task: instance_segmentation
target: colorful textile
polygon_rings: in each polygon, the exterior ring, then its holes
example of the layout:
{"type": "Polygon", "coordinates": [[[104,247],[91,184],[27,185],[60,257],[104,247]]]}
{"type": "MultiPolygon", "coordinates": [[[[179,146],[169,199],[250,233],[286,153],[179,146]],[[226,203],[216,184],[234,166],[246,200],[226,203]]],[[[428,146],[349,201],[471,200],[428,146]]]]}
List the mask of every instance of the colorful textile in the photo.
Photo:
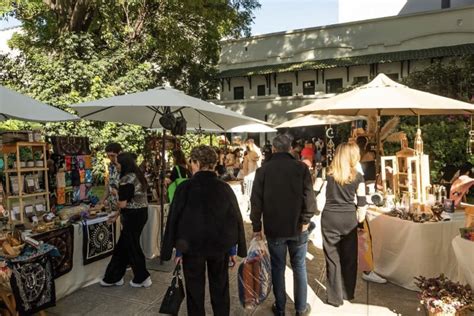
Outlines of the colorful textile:
{"type": "Polygon", "coordinates": [[[12,264],[12,274],[10,282],[13,294],[15,298],[17,309],[20,315],[31,315],[37,312],[56,305],[55,287],[53,275],[53,266],[51,258],[47,253],[42,255],[33,257],[29,260],[16,262],[12,264]]]}
{"type": "Polygon", "coordinates": [[[62,205],[66,204],[65,188],[63,187],[59,187],[56,189],[57,195],[57,203],[58,205],[62,205]]]}
{"type": "Polygon", "coordinates": [[[65,176],[66,187],[68,187],[72,186],[72,179],[71,172],[67,172],[66,171],[65,176]]]}
{"type": "Polygon", "coordinates": [[[64,172],[58,172],[56,176],[56,187],[58,188],[62,188],[66,187],[66,173],[64,172]]]}
{"type": "Polygon", "coordinates": [[[107,224],[107,217],[97,218],[83,221],[83,259],[84,265],[97,261],[111,255],[114,249],[116,241],[116,237],[115,232],[116,228],[115,223],[111,224],[107,224]]]}
{"type": "Polygon", "coordinates": [[[93,178],[92,171],[91,169],[87,169],[86,171],[85,169],[85,182],[87,183],[91,183],[93,182],[93,178]]]}
{"type": "Polygon", "coordinates": [[[72,202],[73,204],[81,201],[80,194],[80,186],[75,186],[73,189],[73,193],[72,202]]]}
{"type": "Polygon", "coordinates": [[[66,171],[71,171],[72,169],[72,163],[73,157],[71,156],[65,156],[65,167],[66,171]]]}
{"type": "Polygon", "coordinates": [[[86,173],[84,169],[80,169],[79,171],[80,179],[80,183],[83,184],[86,182],[86,173]]]}
{"type": "Polygon", "coordinates": [[[86,184],[81,184],[79,188],[80,194],[79,192],[80,196],[81,197],[79,197],[81,201],[87,199],[87,189],[86,184]]]}
{"type": "Polygon", "coordinates": [[[77,156],[76,159],[77,162],[76,167],[78,169],[85,169],[85,165],[84,156],[80,155],[81,156],[77,156]]]}
{"type": "Polygon", "coordinates": [[[84,168],[87,169],[92,169],[92,157],[89,155],[85,155],[83,156],[84,158],[84,168]]]}
{"type": "Polygon", "coordinates": [[[52,260],[54,272],[54,277],[55,279],[71,271],[73,264],[74,236],[74,229],[72,225],[63,228],[40,234],[33,237],[35,239],[51,245],[57,248],[59,252],[59,256],[53,257],[52,260]]]}

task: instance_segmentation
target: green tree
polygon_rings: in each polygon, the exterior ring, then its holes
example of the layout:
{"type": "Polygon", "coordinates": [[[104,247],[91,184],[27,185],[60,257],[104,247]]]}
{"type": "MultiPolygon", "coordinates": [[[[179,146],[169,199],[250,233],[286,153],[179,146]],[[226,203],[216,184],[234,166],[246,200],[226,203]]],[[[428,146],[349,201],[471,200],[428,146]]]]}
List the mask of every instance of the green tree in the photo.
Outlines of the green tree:
{"type": "MultiPolygon", "coordinates": [[[[46,103],[71,111],[68,105],[105,97],[144,90],[167,83],[192,95],[205,99],[215,97],[219,85],[215,78],[219,53],[219,42],[222,38],[249,35],[254,10],[260,6],[257,0],[121,0],[117,1],[95,0],[30,0],[1,3],[0,12],[5,18],[14,17],[21,21],[23,32],[15,34],[9,43],[11,47],[19,50],[20,54],[16,56],[0,56],[0,83],[46,103]]],[[[112,123],[82,121],[77,123],[45,124],[46,134],[89,136],[94,149],[100,152],[108,141],[118,141],[125,145],[125,149],[140,153],[143,146],[145,132],[141,127],[112,123]]],[[[0,128],[16,126],[24,128],[24,124],[8,123],[0,128]]],[[[95,174],[102,173],[100,168],[95,174]]]]}

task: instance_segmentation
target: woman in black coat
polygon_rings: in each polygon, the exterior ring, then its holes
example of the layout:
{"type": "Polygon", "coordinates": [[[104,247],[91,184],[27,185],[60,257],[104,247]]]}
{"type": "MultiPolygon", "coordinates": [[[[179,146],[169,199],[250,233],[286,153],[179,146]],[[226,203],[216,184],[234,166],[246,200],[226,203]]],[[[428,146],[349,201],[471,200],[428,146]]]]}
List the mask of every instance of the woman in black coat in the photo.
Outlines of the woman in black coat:
{"type": "Polygon", "coordinates": [[[177,189],[170,210],[166,227],[161,255],[163,260],[170,260],[173,248],[177,250],[177,262],[182,261],[185,280],[188,315],[205,315],[204,303],[205,299],[205,277],[207,268],[212,307],[215,315],[229,315],[230,311],[229,279],[228,274],[229,265],[235,265],[235,254],[245,258],[247,251],[242,216],[234,193],[228,184],[218,179],[214,169],[217,162],[217,154],[211,147],[202,145],[193,149],[191,153],[191,163],[193,175],[191,179],[180,184],[177,189]]]}

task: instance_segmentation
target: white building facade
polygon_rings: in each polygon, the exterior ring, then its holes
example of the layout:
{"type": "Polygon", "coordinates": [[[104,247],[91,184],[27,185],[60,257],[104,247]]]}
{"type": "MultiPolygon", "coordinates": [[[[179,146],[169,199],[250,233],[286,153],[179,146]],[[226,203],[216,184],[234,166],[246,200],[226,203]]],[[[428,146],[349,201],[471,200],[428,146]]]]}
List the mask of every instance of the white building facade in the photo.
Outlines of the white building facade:
{"type": "Polygon", "coordinates": [[[285,113],[291,109],[308,104],[316,99],[330,96],[353,84],[367,82],[379,73],[385,73],[394,79],[399,80],[411,73],[425,68],[437,60],[446,61],[474,54],[474,6],[463,6],[452,8],[397,16],[261,35],[235,40],[223,41],[220,59],[220,98],[217,102],[247,115],[279,124],[290,117],[285,113]]]}

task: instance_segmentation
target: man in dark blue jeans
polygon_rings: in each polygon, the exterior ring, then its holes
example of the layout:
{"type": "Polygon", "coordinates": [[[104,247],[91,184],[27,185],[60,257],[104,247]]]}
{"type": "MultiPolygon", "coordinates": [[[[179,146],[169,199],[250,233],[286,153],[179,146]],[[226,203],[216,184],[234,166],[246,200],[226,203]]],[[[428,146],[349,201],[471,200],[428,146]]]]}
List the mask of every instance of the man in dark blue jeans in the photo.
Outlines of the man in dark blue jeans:
{"type": "Polygon", "coordinates": [[[251,198],[251,215],[254,237],[262,238],[262,217],[264,231],[267,238],[271,259],[273,289],[275,300],[272,311],[277,315],[284,315],[286,300],[285,277],[286,257],[288,251],[294,277],[294,291],[296,315],[308,315],[310,311],[310,306],[307,302],[307,278],[305,258],[307,250],[308,232],[310,221],[316,210],[316,205],[311,178],[309,170],[305,164],[297,160],[289,153],[291,148],[291,138],[286,135],[279,135],[273,141],[273,154],[270,160],[256,171],[251,198]]]}

